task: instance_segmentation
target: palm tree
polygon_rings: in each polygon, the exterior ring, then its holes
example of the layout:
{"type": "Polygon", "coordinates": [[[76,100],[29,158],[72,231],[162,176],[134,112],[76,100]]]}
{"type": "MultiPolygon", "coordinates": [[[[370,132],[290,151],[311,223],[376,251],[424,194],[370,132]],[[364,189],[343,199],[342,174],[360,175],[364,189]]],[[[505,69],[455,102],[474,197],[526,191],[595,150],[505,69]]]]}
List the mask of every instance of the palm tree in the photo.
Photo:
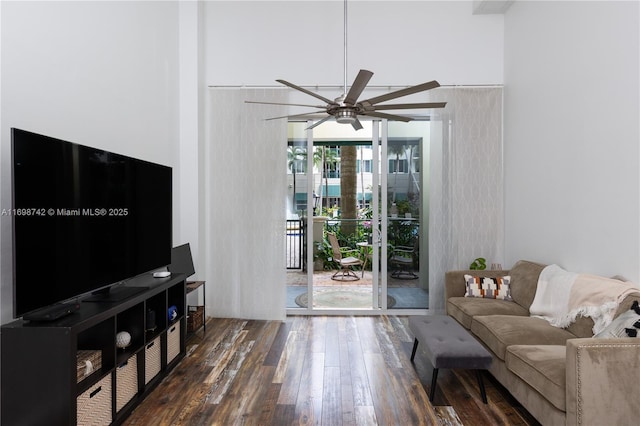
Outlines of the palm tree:
{"type": "Polygon", "coordinates": [[[342,232],[346,235],[354,235],[357,228],[357,224],[355,220],[357,217],[357,202],[356,198],[357,190],[356,167],[357,151],[356,146],[342,146],[340,158],[341,166],[340,184],[341,188],[341,215],[342,219],[355,219],[352,221],[343,221],[341,225],[342,232]]]}
{"type": "MultiPolygon", "coordinates": [[[[321,169],[323,162],[323,148],[321,149],[315,149],[314,147],[313,152],[312,160],[313,164],[313,167],[317,169],[321,169]]],[[[304,160],[304,161],[306,165],[307,157],[307,153],[306,148],[302,154],[301,154],[304,160]]],[[[316,214],[315,209],[315,205],[314,208],[314,215],[316,214]]],[[[315,193],[315,187],[314,189],[314,195],[315,193]]],[[[313,177],[313,173],[312,171],[312,175],[313,177]]]]}
{"type": "Polygon", "coordinates": [[[288,161],[287,165],[293,176],[293,186],[292,207],[295,211],[296,201],[296,181],[297,165],[299,164],[300,160],[306,157],[306,151],[304,148],[297,146],[289,146],[287,151],[288,161]]]}
{"type": "MultiPolygon", "coordinates": [[[[319,170],[324,170],[324,146],[313,150],[313,155],[312,159],[314,168],[321,169],[319,170]]],[[[307,159],[307,152],[305,148],[300,154],[306,165],[307,159]]]]}
{"type": "Polygon", "coordinates": [[[326,207],[327,211],[330,208],[329,203],[328,179],[329,167],[329,163],[336,163],[340,162],[340,158],[338,157],[336,149],[328,149],[324,146],[321,147],[323,170],[324,168],[325,188],[324,192],[326,203],[326,207]]]}

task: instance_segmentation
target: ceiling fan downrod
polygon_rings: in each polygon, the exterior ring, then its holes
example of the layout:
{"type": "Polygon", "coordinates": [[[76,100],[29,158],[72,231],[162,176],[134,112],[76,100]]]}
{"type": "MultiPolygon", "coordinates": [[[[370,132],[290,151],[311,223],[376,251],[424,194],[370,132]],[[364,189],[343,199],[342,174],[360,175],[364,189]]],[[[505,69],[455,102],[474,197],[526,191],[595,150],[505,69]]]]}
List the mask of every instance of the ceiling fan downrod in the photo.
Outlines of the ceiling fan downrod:
{"type": "Polygon", "coordinates": [[[347,14],[347,0],[344,0],[344,60],[343,58],[344,64],[344,85],[343,98],[347,93],[347,51],[348,47],[347,42],[347,21],[348,23],[347,14]]]}

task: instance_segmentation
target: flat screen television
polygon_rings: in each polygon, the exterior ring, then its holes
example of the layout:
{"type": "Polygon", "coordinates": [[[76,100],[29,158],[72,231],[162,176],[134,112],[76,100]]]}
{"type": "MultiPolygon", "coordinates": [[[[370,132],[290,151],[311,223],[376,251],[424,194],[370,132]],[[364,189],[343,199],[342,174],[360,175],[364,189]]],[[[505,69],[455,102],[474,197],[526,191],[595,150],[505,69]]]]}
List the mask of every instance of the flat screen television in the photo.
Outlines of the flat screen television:
{"type": "Polygon", "coordinates": [[[18,318],[30,312],[93,292],[108,294],[105,290],[132,277],[171,264],[172,234],[172,171],[170,167],[18,129],[12,128],[12,188],[13,270],[14,317],[18,318]]]}

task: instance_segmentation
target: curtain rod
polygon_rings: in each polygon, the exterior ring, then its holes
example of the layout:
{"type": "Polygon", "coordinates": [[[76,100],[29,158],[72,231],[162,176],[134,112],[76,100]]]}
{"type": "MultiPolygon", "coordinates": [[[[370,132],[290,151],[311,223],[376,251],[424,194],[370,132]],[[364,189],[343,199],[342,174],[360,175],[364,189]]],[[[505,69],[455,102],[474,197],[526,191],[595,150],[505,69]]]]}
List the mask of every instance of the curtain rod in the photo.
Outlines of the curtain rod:
{"type": "MultiPolygon", "coordinates": [[[[271,89],[276,88],[289,89],[281,85],[242,85],[208,85],[207,88],[236,88],[259,89],[271,89]]],[[[442,85],[439,87],[452,88],[460,87],[467,88],[501,88],[505,86],[502,84],[475,84],[471,85],[457,84],[451,85],[442,85]]],[[[333,89],[340,90],[344,87],[341,85],[299,85],[299,87],[321,89],[333,89]]],[[[403,88],[411,86],[406,85],[367,85],[367,88],[384,89],[403,88]]]]}

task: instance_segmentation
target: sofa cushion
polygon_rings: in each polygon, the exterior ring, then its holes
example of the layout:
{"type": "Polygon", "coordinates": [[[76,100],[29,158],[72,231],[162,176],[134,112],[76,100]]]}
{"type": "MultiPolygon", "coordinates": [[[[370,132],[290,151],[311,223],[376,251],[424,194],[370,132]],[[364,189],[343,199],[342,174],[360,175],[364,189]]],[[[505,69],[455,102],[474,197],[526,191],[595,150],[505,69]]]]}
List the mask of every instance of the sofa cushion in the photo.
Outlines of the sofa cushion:
{"type": "Polygon", "coordinates": [[[511,291],[511,296],[515,302],[529,310],[535,296],[539,276],[546,265],[524,260],[519,260],[512,268],[509,272],[511,279],[511,283],[510,287],[511,291]]]}
{"type": "Polygon", "coordinates": [[[510,276],[494,277],[489,277],[475,276],[466,274],[464,275],[466,287],[465,297],[475,297],[495,299],[512,301],[510,290],[510,276]]]}
{"type": "Polygon", "coordinates": [[[593,332],[594,322],[592,318],[580,316],[576,318],[576,321],[572,323],[568,326],[565,329],[573,334],[577,337],[593,337],[593,332]]]}
{"type": "Polygon", "coordinates": [[[471,326],[471,331],[501,360],[505,360],[506,348],[512,345],[564,345],[567,339],[576,338],[573,334],[563,329],[552,326],[545,320],[533,317],[496,315],[474,316],[471,326]]]}
{"type": "Polygon", "coordinates": [[[447,302],[447,313],[453,317],[466,328],[470,330],[473,317],[480,315],[490,315],[494,314],[501,315],[507,315],[528,316],[529,314],[527,310],[518,304],[509,301],[490,299],[462,297],[450,297],[447,302]]]}
{"type": "Polygon", "coordinates": [[[505,360],[507,368],[537,391],[559,410],[566,411],[566,345],[512,345],[507,348],[505,360]]]}

